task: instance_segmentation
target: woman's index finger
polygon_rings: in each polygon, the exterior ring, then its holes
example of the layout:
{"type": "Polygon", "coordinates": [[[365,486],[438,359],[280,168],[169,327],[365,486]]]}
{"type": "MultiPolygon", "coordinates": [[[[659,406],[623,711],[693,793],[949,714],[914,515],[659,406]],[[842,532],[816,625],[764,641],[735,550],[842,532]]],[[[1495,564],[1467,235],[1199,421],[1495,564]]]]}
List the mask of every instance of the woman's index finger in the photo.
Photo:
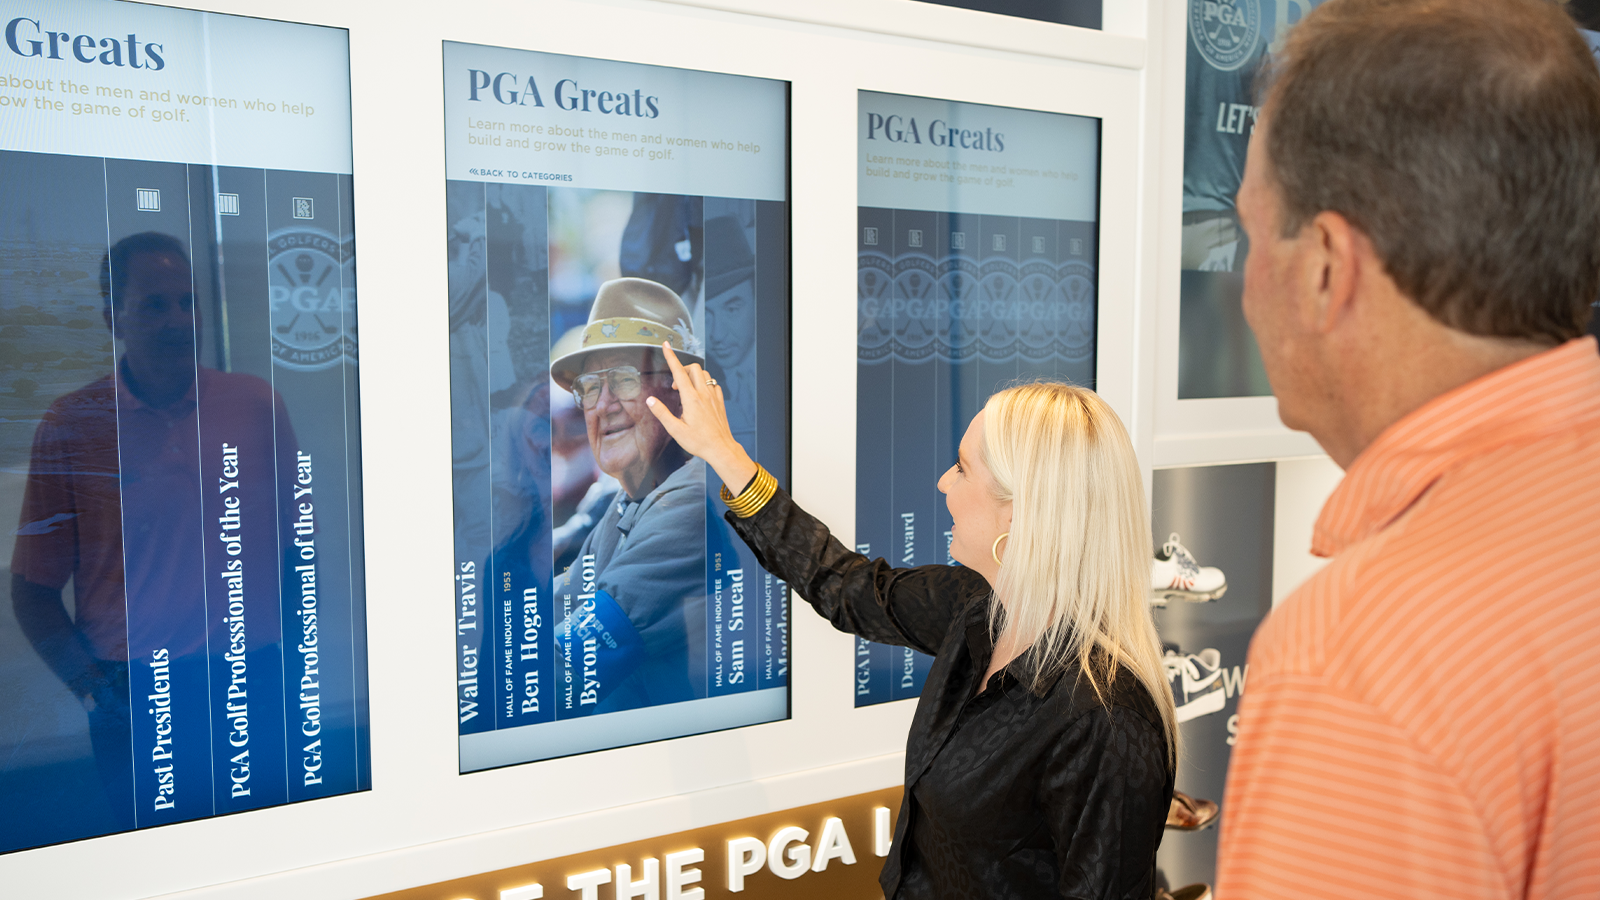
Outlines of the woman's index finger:
{"type": "Polygon", "coordinates": [[[688,381],[684,367],[677,357],[669,342],[663,342],[662,346],[665,358],[675,382],[675,388],[678,384],[687,385],[688,381]]]}

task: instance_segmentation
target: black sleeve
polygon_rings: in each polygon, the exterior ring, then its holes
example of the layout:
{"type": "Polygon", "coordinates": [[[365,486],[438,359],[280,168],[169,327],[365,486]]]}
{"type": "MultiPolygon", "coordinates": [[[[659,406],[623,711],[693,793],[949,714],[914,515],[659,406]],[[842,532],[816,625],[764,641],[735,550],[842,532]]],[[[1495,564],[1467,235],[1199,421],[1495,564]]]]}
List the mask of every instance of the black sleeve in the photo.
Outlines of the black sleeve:
{"type": "Polygon", "coordinates": [[[1154,894],[1155,853],[1161,841],[1173,785],[1163,729],[1138,712],[1121,705],[1089,711],[1067,731],[1046,764],[1040,795],[1057,852],[1061,897],[1077,900],[1146,900],[1154,894]]]}
{"type": "Polygon", "coordinates": [[[926,566],[895,570],[883,558],[871,559],[846,549],[819,520],[802,510],[781,487],[759,512],[745,520],[728,513],[725,518],[755,553],[762,567],[784,581],[839,630],[874,641],[910,647],[934,655],[956,615],[971,600],[988,596],[989,585],[978,573],[960,566],[926,566]]]}

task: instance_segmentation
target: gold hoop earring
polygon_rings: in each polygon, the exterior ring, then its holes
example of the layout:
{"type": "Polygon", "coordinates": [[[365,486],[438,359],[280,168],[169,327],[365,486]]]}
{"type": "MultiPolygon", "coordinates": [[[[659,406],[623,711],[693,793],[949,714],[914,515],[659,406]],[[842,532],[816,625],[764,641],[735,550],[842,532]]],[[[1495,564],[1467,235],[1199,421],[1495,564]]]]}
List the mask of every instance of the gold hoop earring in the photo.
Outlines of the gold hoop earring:
{"type": "Polygon", "coordinates": [[[1003,565],[997,551],[1001,541],[1006,540],[1009,536],[1009,531],[997,537],[991,548],[991,554],[994,560],[997,565],[1003,565]]]}

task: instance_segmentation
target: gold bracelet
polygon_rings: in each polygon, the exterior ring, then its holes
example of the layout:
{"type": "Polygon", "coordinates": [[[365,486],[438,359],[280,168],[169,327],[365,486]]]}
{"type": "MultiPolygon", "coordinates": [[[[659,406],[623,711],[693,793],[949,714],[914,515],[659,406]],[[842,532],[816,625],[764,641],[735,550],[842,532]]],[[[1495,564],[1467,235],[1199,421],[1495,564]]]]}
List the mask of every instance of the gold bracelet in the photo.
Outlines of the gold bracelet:
{"type": "Polygon", "coordinates": [[[758,472],[749,485],[736,497],[731,493],[725,484],[721,489],[720,496],[723,501],[738,518],[749,518],[761,510],[775,493],[778,487],[777,481],[765,468],[758,465],[758,472]]]}

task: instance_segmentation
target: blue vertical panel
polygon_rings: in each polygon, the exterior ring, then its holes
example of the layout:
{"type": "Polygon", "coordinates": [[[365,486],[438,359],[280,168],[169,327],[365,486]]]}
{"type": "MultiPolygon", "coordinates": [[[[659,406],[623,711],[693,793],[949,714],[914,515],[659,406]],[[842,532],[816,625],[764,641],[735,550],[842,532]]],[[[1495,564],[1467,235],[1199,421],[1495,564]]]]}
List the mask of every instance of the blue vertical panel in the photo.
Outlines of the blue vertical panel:
{"type": "Polygon", "coordinates": [[[1010,216],[982,215],[979,220],[981,257],[978,290],[981,319],[978,330],[978,377],[980,393],[985,397],[1016,380],[1019,374],[1018,334],[1019,324],[1017,312],[1021,295],[1019,273],[1020,218],[1010,216]]]}
{"type": "Polygon", "coordinates": [[[887,702],[892,699],[891,656],[902,648],[870,641],[857,637],[854,642],[854,688],[855,706],[859,707],[887,702]]]}
{"type": "Polygon", "coordinates": [[[6,760],[0,772],[0,852],[134,827],[134,795],[125,597],[121,576],[94,584],[80,583],[83,557],[121,558],[121,516],[113,371],[116,357],[96,276],[108,248],[104,162],[99,158],[0,151],[0,387],[6,396],[0,430],[5,462],[0,472],[8,495],[25,497],[21,518],[15,524],[10,577],[45,588],[46,594],[14,594],[5,607],[19,616],[53,599],[49,592],[70,596],[88,649],[84,658],[28,651],[0,655],[0,683],[11,697],[19,725],[57,722],[57,740],[41,740],[34,727],[25,727],[0,746],[6,760]],[[75,684],[96,703],[92,713],[62,683],[75,684]],[[84,526],[87,522],[108,523],[98,534],[84,526]],[[70,405],[78,415],[66,417],[59,405],[70,405]]]}
{"type": "Polygon", "coordinates": [[[357,790],[363,766],[358,758],[359,706],[355,669],[366,662],[355,655],[355,634],[365,626],[355,618],[351,560],[359,558],[359,543],[352,544],[352,511],[357,505],[348,476],[353,462],[346,432],[347,375],[343,362],[354,353],[353,317],[345,305],[355,286],[346,284],[354,264],[353,241],[345,240],[339,177],[332,174],[267,170],[264,174],[269,261],[268,272],[273,325],[273,384],[294,423],[292,429],[279,428],[280,454],[290,455],[287,433],[292,431],[292,477],[279,487],[280,511],[290,522],[288,570],[284,593],[286,697],[288,701],[289,798],[297,800],[357,790]]]}
{"type": "MultiPolygon", "coordinates": [[[[858,212],[858,306],[856,550],[866,555],[894,559],[893,544],[895,450],[893,420],[895,409],[894,379],[899,367],[894,363],[895,225],[893,210],[861,208],[858,212]]],[[[857,639],[855,694],[857,706],[888,701],[891,692],[887,667],[889,648],[857,639]]]]}
{"type": "Polygon", "coordinates": [[[261,171],[190,166],[192,256],[209,264],[195,266],[197,294],[206,299],[198,331],[211,339],[196,390],[200,406],[199,482],[202,486],[206,591],[209,620],[219,623],[220,640],[210,650],[212,733],[213,799],[219,813],[282,803],[287,801],[283,646],[279,607],[285,534],[280,527],[278,496],[293,472],[293,429],[282,400],[272,389],[268,342],[269,298],[265,275],[266,221],[261,171]],[[214,204],[224,187],[254,214],[220,216],[214,204]],[[250,349],[234,359],[231,351],[235,343],[250,349]]]}
{"type": "MultiPolygon", "coordinates": [[[[195,403],[196,359],[202,334],[193,321],[194,285],[190,275],[186,302],[173,295],[177,284],[149,285],[164,298],[142,303],[113,302],[114,333],[125,348],[125,363],[116,370],[131,694],[137,700],[132,727],[136,818],[140,827],[213,814],[211,745],[212,715],[207,658],[222,623],[207,622],[204,546],[207,529],[202,520],[198,419],[186,416],[195,403]],[[185,304],[191,321],[183,323],[185,304]]],[[[156,232],[191,248],[187,167],[176,164],[107,160],[105,170],[109,245],[136,234],[156,232]],[[147,200],[157,191],[159,210],[147,200]]],[[[123,300],[135,301],[134,290],[125,287],[123,300]]]]}
{"type": "MultiPolygon", "coordinates": [[[[754,454],[761,453],[756,391],[761,355],[767,344],[750,340],[750,335],[761,333],[761,311],[757,303],[756,202],[752,199],[706,198],[704,202],[705,302],[704,320],[707,372],[719,382],[733,437],[754,454]]],[[[720,648],[715,633],[707,633],[713,645],[706,693],[714,697],[758,688],[766,625],[763,613],[764,586],[754,554],[715,513],[707,517],[708,623],[725,631],[720,648]]],[[[709,468],[706,475],[708,499],[719,492],[723,484],[709,468]]],[[[730,492],[740,492],[745,485],[730,485],[730,492]]]]}
{"type": "Polygon", "coordinates": [[[943,268],[943,281],[951,301],[949,332],[950,371],[948,376],[950,403],[950,421],[956,447],[988,395],[979,385],[980,334],[989,308],[984,297],[981,261],[981,216],[972,213],[949,213],[946,234],[948,247],[943,268]]]}
{"type": "MultiPolygon", "coordinates": [[[[894,431],[892,537],[883,551],[898,567],[942,563],[945,555],[936,510],[942,505],[936,486],[938,477],[937,426],[938,373],[935,364],[940,349],[938,339],[938,215],[918,210],[897,210],[894,214],[894,265],[893,332],[894,402],[892,424],[894,431]]],[[[919,696],[927,666],[927,659],[909,648],[897,647],[890,652],[890,699],[919,696]]]]}
{"type": "Polygon", "coordinates": [[[1097,292],[1098,279],[1097,264],[1098,257],[1097,224],[1092,222],[1068,222],[1060,223],[1059,233],[1060,243],[1057,283],[1058,302],[1055,324],[1057,368],[1056,374],[1076,384],[1093,388],[1096,384],[1098,307],[1097,292]]]}
{"type": "MultiPolygon", "coordinates": [[[[952,272],[951,222],[954,216],[947,212],[937,212],[933,218],[935,302],[931,312],[935,351],[930,363],[933,369],[933,478],[939,479],[956,464],[959,444],[967,423],[957,417],[958,381],[954,376],[957,369],[952,341],[957,339],[959,301],[953,293],[952,272]]],[[[933,534],[934,546],[928,562],[949,565],[956,564],[950,554],[953,522],[943,496],[935,495],[933,508],[935,516],[933,534]]],[[[911,666],[911,684],[904,689],[907,696],[919,696],[933,657],[912,651],[911,666]]]]}
{"type": "Polygon", "coordinates": [[[550,495],[548,256],[546,188],[520,185],[491,185],[486,188],[486,260],[489,390],[488,399],[492,433],[490,452],[493,560],[485,590],[487,629],[495,649],[484,657],[484,676],[493,682],[493,709],[500,728],[553,720],[554,654],[546,644],[553,625],[549,580],[551,564],[550,495]]]}
{"type": "Polygon", "coordinates": [[[940,390],[936,363],[941,354],[938,330],[940,302],[938,256],[937,214],[924,211],[896,211],[895,216],[896,253],[895,258],[894,332],[895,388],[894,412],[895,456],[895,501],[893,529],[899,539],[896,557],[900,566],[943,562],[938,541],[936,508],[938,504],[937,404],[940,390]]]}
{"type": "Polygon", "coordinates": [[[341,333],[340,342],[343,353],[338,364],[343,391],[345,496],[347,555],[344,564],[349,577],[351,638],[351,682],[355,731],[354,758],[356,777],[352,790],[371,789],[369,690],[367,658],[366,602],[364,552],[364,520],[361,435],[359,405],[359,330],[357,324],[357,299],[353,197],[353,178],[348,174],[335,175],[339,201],[338,229],[342,284],[341,333]]]}
{"type": "Polygon", "coordinates": [[[454,516],[455,586],[451,604],[454,622],[458,729],[464,734],[493,729],[490,688],[482,674],[485,637],[483,585],[492,540],[490,506],[491,496],[487,255],[485,186],[477,183],[449,182],[446,186],[447,214],[448,280],[454,516]]]}
{"type": "MultiPolygon", "coordinates": [[[[933,238],[936,245],[931,254],[934,262],[935,296],[932,317],[935,351],[930,362],[934,373],[932,418],[934,422],[932,448],[936,479],[956,464],[957,451],[966,423],[958,419],[956,407],[958,388],[953,376],[956,370],[952,343],[956,336],[953,332],[958,326],[959,300],[953,295],[950,236],[951,213],[934,213],[933,238]]],[[[949,551],[953,525],[948,508],[942,498],[936,498],[934,532],[936,538],[934,562],[953,564],[949,551]]]]}
{"type": "Polygon", "coordinates": [[[1056,375],[1054,319],[1057,305],[1056,274],[1057,221],[1044,219],[1024,218],[1019,221],[1019,260],[1016,303],[1018,378],[1032,380],[1056,375]]]}
{"type": "MultiPolygon", "coordinates": [[[[788,386],[790,382],[790,319],[789,224],[787,204],[770,201],[755,202],[756,234],[756,332],[761,349],[757,356],[757,379],[760,384],[788,386]]],[[[759,591],[762,624],[759,688],[787,687],[789,667],[789,606],[787,585],[761,569],[759,591]]],[[[781,484],[789,484],[789,403],[771,399],[757,405],[756,457],[781,484]]]]}
{"type": "Polygon", "coordinates": [[[861,209],[858,213],[858,337],[856,462],[857,466],[856,541],[868,555],[894,557],[891,552],[892,534],[889,524],[893,517],[894,433],[892,427],[894,409],[893,320],[894,273],[893,268],[893,213],[887,210],[861,209]]]}

